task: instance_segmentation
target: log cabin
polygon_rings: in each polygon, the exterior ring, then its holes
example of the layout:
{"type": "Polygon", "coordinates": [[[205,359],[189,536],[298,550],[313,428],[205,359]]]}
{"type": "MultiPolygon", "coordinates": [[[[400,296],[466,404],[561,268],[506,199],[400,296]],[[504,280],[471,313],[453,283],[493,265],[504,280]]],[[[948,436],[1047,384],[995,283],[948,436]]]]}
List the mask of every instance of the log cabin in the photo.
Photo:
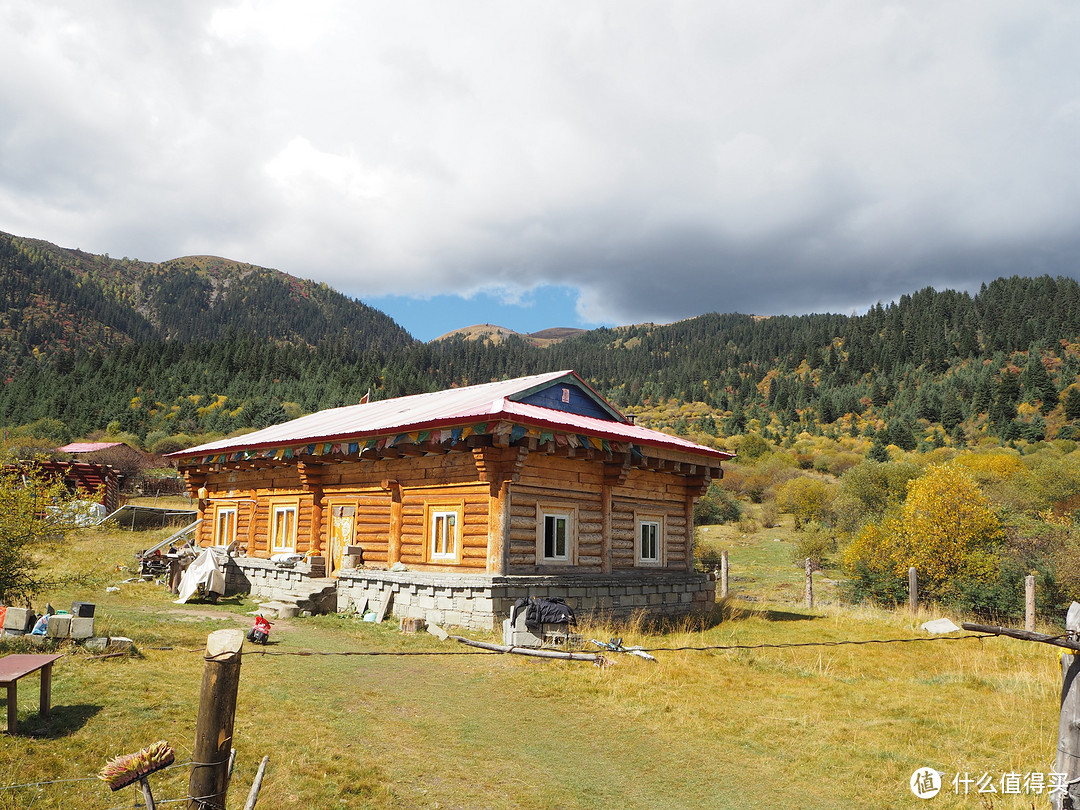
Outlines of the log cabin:
{"type": "Polygon", "coordinates": [[[200,510],[200,545],[236,545],[228,576],[233,587],[276,599],[318,590],[323,605],[341,611],[391,606],[393,614],[443,624],[489,629],[498,626],[518,597],[561,596],[576,610],[618,617],[641,611],[654,616],[675,616],[712,609],[716,584],[693,568],[693,506],[731,454],[636,425],[570,370],[325,410],[252,433],[172,453],[200,510]],[[287,569],[273,559],[292,554],[303,560],[287,569]]]}

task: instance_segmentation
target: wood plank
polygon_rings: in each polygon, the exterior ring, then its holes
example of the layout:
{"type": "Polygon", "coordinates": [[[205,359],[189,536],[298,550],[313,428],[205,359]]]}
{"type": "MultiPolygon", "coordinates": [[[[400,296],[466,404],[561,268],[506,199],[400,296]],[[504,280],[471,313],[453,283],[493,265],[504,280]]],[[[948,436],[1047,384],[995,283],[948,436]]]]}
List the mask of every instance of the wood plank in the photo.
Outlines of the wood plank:
{"type": "Polygon", "coordinates": [[[377,613],[376,623],[380,623],[385,619],[394,595],[392,590],[387,590],[377,613]]]}

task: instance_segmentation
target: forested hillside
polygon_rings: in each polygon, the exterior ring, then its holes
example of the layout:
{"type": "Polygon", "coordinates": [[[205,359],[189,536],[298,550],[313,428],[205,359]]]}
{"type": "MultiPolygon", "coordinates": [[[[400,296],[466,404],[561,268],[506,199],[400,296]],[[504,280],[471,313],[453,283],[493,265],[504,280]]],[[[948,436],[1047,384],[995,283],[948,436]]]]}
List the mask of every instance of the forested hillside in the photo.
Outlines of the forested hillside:
{"type": "Polygon", "coordinates": [[[854,317],[835,315],[758,317],[711,314],[665,326],[644,325],[591,331],[538,352],[510,339],[495,347],[455,341],[419,346],[406,351],[407,365],[427,370],[439,385],[559,368],[575,368],[593,382],[601,392],[624,407],[639,408],[674,400],[704,403],[710,412],[697,428],[708,434],[740,434],[752,423],[769,431],[791,433],[869,419],[888,428],[890,442],[910,449],[932,426],[955,442],[967,439],[965,429],[985,428],[1003,439],[1038,439],[1080,417],[1080,395],[1075,386],[1080,368],[1080,285],[1071,279],[1013,277],[994,281],[976,295],[927,289],[854,317]]]}
{"type": "Polygon", "coordinates": [[[232,341],[235,335],[259,338],[286,345],[323,347],[332,352],[382,350],[408,346],[414,340],[386,315],[325,286],[276,271],[213,257],[186,257],[159,264],[127,259],[117,260],[0,233],[0,360],[8,377],[32,359],[50,359],[82,350],[107,352],[128,345],[164,340],[188,344],[194,341],[232,341]]]}
{"type": "Polygon", "coordinates": [[[511,335],[496,344],[456,337],[421,345],[385,315],[321,285],[250,265],[199,256],[155,265],[62,249],[42,242],[0,235],[0,355],[8,376],[0,396],[0,422],[17,431],[47,419],[56,431],[78,437],[109,429],[148,447],[168,437],[172,445],[264,425],[317,409],[355,402],[369,390],[378,398],[572,367],[618,405],[639,414],[646,423],[714,444],[752,430],[767,441],[790,443],[799,433],[860,435],[905,449],[963,444],[989,436],[1002,443],[1080,436],[1073,422],[1080,419],[1080,285],[1070,278],[1000,278],[974,294],[926,289],[858,315],[758,316],[712,313],[669,325],[643,325],[588,331],[543,348],[511,335]]]}

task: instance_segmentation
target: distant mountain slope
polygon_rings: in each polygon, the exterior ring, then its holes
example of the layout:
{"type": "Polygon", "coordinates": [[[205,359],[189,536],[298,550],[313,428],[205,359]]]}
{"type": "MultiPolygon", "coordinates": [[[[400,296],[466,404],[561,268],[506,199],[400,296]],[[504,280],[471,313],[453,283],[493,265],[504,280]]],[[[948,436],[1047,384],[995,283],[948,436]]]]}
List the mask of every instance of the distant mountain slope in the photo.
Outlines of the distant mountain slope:
{"type": "Polygon", "coordinates": [[[149,340],[217,340],[236,333],[269,340],[308,346],[329,344],[358,351],[388,351],[413,344],[411,336],[388,316],[321,283],[300,279],[285,273],[216,257],[190,256],[159,263],[115,259],[60,247],[43,241],[0,234],[0,357],[8,371],[23,356],[80,348],[105,347],[149,340]]]}
{"type": "Polygon", "coordinates": [[[368,392],[377,399],[572,367],[620,408],[674,412],[652,425],[704,437],[758,430],[765,439],[793,444],[804,430],[859,435],[902,447],[957,445],[993,436],[1003,441],[1080,438],[1080,286],[1075,279],[1015,276],[991,281],[976,294],[927,288],[858,315],[760,316],[712,313],[666,325],[645,324],[593,330],[551,329],[526,336],[491,324],[469,327],[425,344],[414,340],[388,317],[325,286],[267,269],[214,257],[190,256],[158,264],[98,256],[0,233],[0,423],[17,429],[40,420],[57,420],[77,436],[109,427],[130,433],[146,444],[256,428],[325,407],[355,403],[368,392]],[[705,412],[691,420],[678,403],[699,402],[705,412]]]}
{"type": "Polygon", "coordinates": [[[438,337],[432,342],[450,340],[459,338],[468,341],[478,341],[491,345],[499,345],[511,337],[520,339],[527,344],[539,347],[549,346],[587,331],[579,328],[565,327],[548,328],[534,333],[520,333],[507,328],[491,324],[479,324],[457,329],[438,337]]]}

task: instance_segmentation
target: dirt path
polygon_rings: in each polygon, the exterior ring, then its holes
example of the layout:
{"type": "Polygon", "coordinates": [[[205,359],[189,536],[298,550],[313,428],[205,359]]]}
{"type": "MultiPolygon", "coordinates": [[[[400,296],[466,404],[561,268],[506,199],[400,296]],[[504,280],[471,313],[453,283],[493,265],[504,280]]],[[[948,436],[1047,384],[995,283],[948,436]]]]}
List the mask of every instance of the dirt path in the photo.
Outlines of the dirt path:
{"type": "MultiPolygon", "coordinates": [[[[246,629],[250,629],[254,623],[254,616],[230,611],[215,609],[208,605],[198,604],[187,607],[177,607],[166,610],[166,614],[180,621],[199,621],[204,620],[229,621],[246,629]]],[[[272,619],[272,637],[276,634],[287,635],[294,629],[290,619],[272,619]]]]}

